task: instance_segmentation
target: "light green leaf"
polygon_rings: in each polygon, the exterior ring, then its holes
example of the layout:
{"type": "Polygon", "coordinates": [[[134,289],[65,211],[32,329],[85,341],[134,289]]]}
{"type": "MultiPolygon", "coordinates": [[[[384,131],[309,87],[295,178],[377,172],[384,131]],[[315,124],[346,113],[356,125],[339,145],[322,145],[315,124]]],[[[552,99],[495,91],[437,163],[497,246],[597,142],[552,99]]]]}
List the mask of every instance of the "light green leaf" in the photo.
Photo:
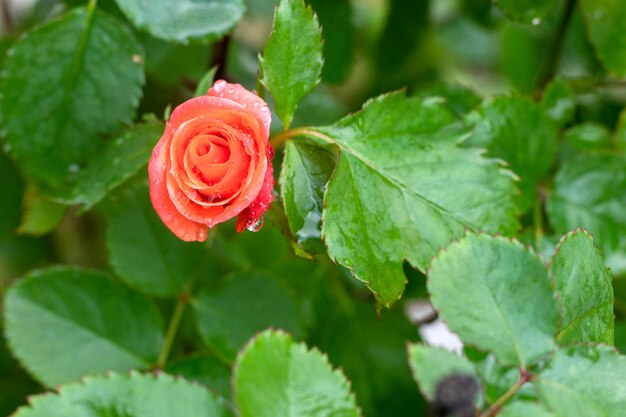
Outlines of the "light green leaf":
{"type": "Polygon", "coordinates": [[[197,355],[172,362],[166,366],[165,371],[170,374],[184,377],[189,380],[197,382],[205,386],[225,398],[229,399],[231,394],[230,381],[231,383],[231,368],[211,356],[203,355],[197,355]]]}
{"type": "Polygon", "coordinates": [[[2,207],[2,214],[0,217],[0,242],[12,235],[19,224],[22,208],[23,185],[19,173],[14,166],[11,160],[0,150],[0,191],[0,207],[2,207]]]}
{"type": "Polygon", "coordinates": [[[555,0],[494,0],[500,7],[510,18],[523,22],[536,24],[540,23],[542,18],[546,15],[555,4],[555,0]]]}
{"type": "Polygon", "coordinates": [[[330,177],[335,161],[335,156],[330,152],[306,140],[296,140],[286,142],[284,159],[279,181],[281,193],[285,211],[291,231],[297,242],[305,251],[313,253],[321,253],[325,250],[321,240],[321,223],[323,204],[323,195],[326,184],[330,177]]]}
{"type": "Polygon", "coordinates": [[[136,125],[128,129],[117,138],[110,141],[102,148],[98,155],[83,171],[79,172],[71,197],[63,200],[70,204],[83,204],[83,210],[88,210],[103,199],[108,193],[135,174],[148,163],[154,146],[163,133],[164,123],[158,120],[151,114],[145,118],[145,122],[136,125]]]}
{"type": "Polygon", "coordinates": [[[61,204],[48,199],[42,196],[32,187],[27,187],[24,202],[24,211],[21,223],[18,229],[18,233],[28,235],[38,236],[46,234],[56,228],[63,219],[67,211],[67,207],[61,204]]]}
{"type": "Polygon", "coordinates": [[[611,133],[607,127],[598,123],[588,122],[587,122],[573,126],[564,132],[564,139],[570,144],[578,150],[585,151],[603,148],[610,148],[612,139],[611,137],[611,133]]]}
{"type": "Polygon", "coordinates": [[[280,332],[266,331],[254,338],[239,355],[235,368],[234,384],[235,398],[241,417],[359,417],[360,413],[356,405],[354,396],[350,391],[349,383],[340,371],[332,369],[326,357],[317,350],[308,350],[304,344],[293,342],[290,336],[280,332]]]}
{"type": "Polygon", "coordinates": [[[535,196],[537,183],[545,177],[552,165],[556,153],[557,137],[556,127],[539,106],[528,98],[520,96],[503,96],[485,100],[478,110],[467,117],[468,122],[475,126],[473,134],[467,142],[474,146],[487,148],[491,156],[503,159],[509,163],[511,168],[520,178],[519,185],[522,192],[521,201],[521,208],[525,211],[531,207],[535,196]]]}
{"type": "Polygon", "coordinates": [[[547,86],[541,100],[541,105],[548,116],[560,127],[571,121],[574,115],[576,106],[576,98],[569,84],[562,77],[555,77],[547,86]]]}
{"type": "Polygon", "coordinates": [[[101,274],[70,267],[57,267],[33,273],[8,290],[5,300],[5,325],[8,342],[14,354],[35,377],[46,385],[50,386],[75,380],[85,375],[91,375],[111,370],[124,371],[131,369],[148,367],[158,355],[163,339],[161,319],[154,305],[148,300],[101,274]]]}
{"type": "Polygon", "coordinates": [[[606,269],[593,243],[593,239],[586,231],[578,230],[565,235],[560,241],[550,266],[555,283],[563,319],[560,332],[557,337],[561,345],[584,342],[601,342],[613,345],[614,336],[613,291],[610,273],[606,269]]]}
{"type": "Polygon", "coordinates": [[[505,404],[504,406],[498,414],[499,417],[557,417],[542,405],[538,403],[527,401],[516,401],[505,404]]]}
{"type": "Polygon", "coordinates": [[[535,383],[541,399],[554,413],[555,417],[588,417],[592,416],[613,417],[623,417],[626,406],[626,357],[619,355],[614,349],[600,345],[598,346],[579,346],[557,351],[546,370],[542,371],[536,379],[535,383]]]}
{"type": "Polygon", "coordinates": [[[453,119],[439,100],[419,100],[396,93],[370,100],[361,112],[347,117],[331,126],[311,129],[309,134],[338,145],[340,149],[338,162],[325,194],[322,231],[330,256],[340,264],[347,267],[375,293],[379,302],[387,306],[397,300],[403,291],[406,282],[402,266],[405,259],[423,272],[434,254],[453,239],[462,235],[464,229],[483,230],[508,234],[517,229],[516,211],[512,199],[514,191],[512,174],[501,167],[499,161],[483,158],[481,150],[457,146],[465,133],[452,124],[453,119]]]}
{"type": "Polygon", "coordinates": [[[201,96],[206,95],[208,91],[214,83],[214,78],[218,68],[216,65],[207,71],[203,76],[198,83],[197,88],[196,86],[195,96],[201,96]]]}
{"type": "Polygon", "coordinates": [[[305,5],[303,0],[282,0],[275,13],[273,31],[265,47],[263,54],[259,59],[262,72],[262,82],[270,92],[275,102],[276,112],[287,129],[290,125],[298,103],[319,83],[323,64],[321,31],[318,20],[311,9],[305,5]]]}
{"type": "Polygon", "coordinates": [[[132,35],[122,24],[91,7],[75,9],[63,18],[49,22],[23,37],[10,52],[5,67],[0,107],[5,133],[5,143],[12,156],[40,192],[50,197],[62,199],[70,195],[80,173],[101,151],[104,144],[103,135],[118,131],[122,124],[130,123],[139,100],[144,79],[140,47],[132,35]]]}
{"type": "Polygon", "coordinates": [[[615,276],[626,273],[626,209],[626,159],[620,155],[604,154],[584,157],[573,160],[562,167],[555,176],[554,185],[547,202],[548,217],[556,232],[563,234],[576,228],[585,228],[593,235],[600,246],[606,264],[615,276]]]}
{"type": "Polygon", "coordinates": [[[237,353],[250,338],[260,331],[269,327],[280,328],[299,335],[301,331],[298,313],[295,305],[286,290],[280,287],[270,278],[262,274],[244,273],[238,273],[233,276],[222,286],[217,289],[206,290],[196,296],[191,302],[196,313],[199,331],[204,341],[226,361],[233,361],[237,353]]]}
{"type": "Polygon", "coordinates": [[[462,340],[482,350],[491,351],[501,363],[527,367],[555,347],[553,338],[557,331],[558,313],[556,300],[553,295],[547,268],[538,256],[517,242],[491,236],[470,234],[459,241],[451,244],[432,261],[428,277],[428,285],[433,304],[452,331],[458,333],[462,340]]]}
{"type": "Polygon", "coordinates": [[[106,232],[112,267],[121,278],[130,285],[149,294],[159,296],[172,296],[180,294],[187,288],[191,279],[198,278],[205,254],[202,243],[183,242],[170,232],[163,224],[150,203],[148,187],[144,184],[132,185],[121,190],[112,197],[112,209],[108,216],[106,232]]]}
{"type": "Polygon", "coordinates": [[[411,367],[414,379],[418,384],[422,393],[429,401],[433,401],[438,383],[444,378],[453,374],[463,374],[475,376],[475,371],[471,362],[465,358],[454,353],[439,348],[418,344],[413,344],[408,346],[409,363],[411,367]]]}
{"type": "Polygon", "coordinates": [[[105,377],[87,377],[82,382],[64,385],[58,388],[58,392],[32,397],[29,406],[20,408],[14,417],[171,417],[175,416],[186,417],[231,417],[224,401],[199,385],[164,374],[157,375],[133,373],[129,375],[112,374],[105,377]]]}
{"type": "Polygon", "coordinates": [[[626,39],[623,35],[626,31],[626,8],[621,0],[580,0],[580,9],[585,20],[588,37],[595,50],[597,56],[607,70],[612,73],[618,76],[626,76],[626,39]]]}
{"type": "Polygon", "coordinates": [[[231,30],[242,17],[245,9],[244,0],[178,0],[174,2],[158,0],[116,0],[119,7],[129,20],[138,28],[147,31],[157,38],[184,43],[191,41],[210,41],[219,39],[231,30]]]}

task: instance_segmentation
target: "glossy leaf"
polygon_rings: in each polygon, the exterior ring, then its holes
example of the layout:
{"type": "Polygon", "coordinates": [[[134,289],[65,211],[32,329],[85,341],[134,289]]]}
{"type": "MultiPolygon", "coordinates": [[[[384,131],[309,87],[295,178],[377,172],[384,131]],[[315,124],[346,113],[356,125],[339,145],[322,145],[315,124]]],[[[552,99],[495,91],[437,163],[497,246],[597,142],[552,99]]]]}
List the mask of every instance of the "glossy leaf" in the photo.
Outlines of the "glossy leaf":
{"type": "Polygon", "coordinates": [[[201,386],[163,374],[158,375],[133,373],[129,375],[112,374],[106,377],[89,377],[78,383],[62,385],[56,393],[50,393],[32,398],[29,406],[20,409],[13,417],[79,417],[90,416],[113,417],[169,417],[174,416],[197,417],[231,417],[224,401],[201,386]]]}
{"type": "Polygon", "coordinates": [[[262,73],[262,82],[274,97],[276,112],[286,127],[290,125],[298,103],[319,83],[323,63],[321,30],[317,17],[310,8],[305,5],[303,0],[282,0],[275,13],[273,30],[262,55],[259,59],[262,73]]]}
{"type": "Polygon", "coordinates": [[[541,20],[550,10],[554,6],[555,2],[554,0],[495,0],[496,2],[505,13],[513,19],[528,23],[538,24],[541,20]]]}
{"type": "Polygon", "coordinates": [[[497,161],[484,158],[479,149],[463,148],[458,146],[464,135],[463,131],[451,125],[453,118],[438,100],[421,100],[407,98],[400,92],[369,101],[361,112],[351,115],[328,127],[312,129],[315,135],[338,145],[341,150],[336,167],[325,194],[322,231],[331,259],[351,269],[357,278],[365,282],[381,303],[388,306],[401,296],[406,280],[401,266],[405,259],[423,271],[432,256],[452,239],[461,236],[464,229],[511,233],[518,227],[512,197],[514,191],[513,178],[497,161]]]}
{"type": "Polygon", "coordinates": [[[616,351],[608,347],[600,345],[598,346],[579,346],[557,351],[549,363],[548,368],[539,375],[535,383],[541,399],[554,413],[555,417],[586,417],[590,416],[621,417],[626,407],[626,392],[623,388],[626,384],[626,357],[618,355],[616,351]]]}
{"type": "Polygon", "coordinates": [[[170,374],[180,376],[188,380],[198,382],[224,398],[230,398],[230,391],[231,371],[229,367],[220,362],[212,356],[204,355],[198,355],[171,362],[164,371],[170,374]]]}
{"type": "Polygon", "coordinates": [[[408,345],[409,363],[413,372],[413,376],[423,394],[429,401],[433,401],[438,383],[444,378],[454,374],[475,375],[474,367],[469,360],[454,353],[443,349],[419,344],[408,345]]]}
{"type": "Polygon", "coordinates": [[[613,308],[614,297],[610,273],[606,269],[598,252],[593,243],[593,238],[585,231],[579,230],[568,234],[561,239],[550,266],[555,283],[563,319],[558,337],[559,344],[567,344],[589,342],[598,342],[613,344],[614,332],[613,323],[614,319],[613,308]]]}
{"type": "Polygon", "coordinates": [[[198,278],[205,252],[201,243],[186,243],[177,238],[164,226],[151,205],[147,185],[142,184],[126,187],[113,196],[111,204],[114,208],[109,212],[106,232],[111,264],[116,273],[128,284],[149,294],[160,296],[171,296],[180,294],[186,289],[193,278],[198,278]]]}
{"type": "Polygon", "coordinates": [[[140,48],[133,36],[122,24],[91,7],[75,9],[63,18],[49,22],[33,31],[16,44],[6,62],[0,105],[7,149],[42,194],[61,199],[69,197],[78,178],[78,174],[99,155],[104,144],[103,135],[118,131],[122,125],[131,121],[139,101],[144,76],[140,48]]]}
{"type": "Polygon", "coordinates": [[[579,227],[587,229],[595,238],[602,252],[606,264],[616,276],[626,272],[626,241],[622,238],[626,232],[626,210],[622,209],[626,206],[626,159],[619,155],[604,154],[575,159],[563,166],[556,174],[553,188],[548,200],[547,209],[550,222],[557,232],[562,234],[579,227]]]}
{"type": "Polygon", "coordinates": [[[279,182],[283,202],[290,229],[297,242],[305,251],[315,253],[322,253],[324,249],[321,239],[321,224],[323,205],[323,194],[335,162],[335,157],[332,153],[305,140],[287,141],[285,148],[285,154],[279,182]]]}
{"type": "Polygon", "coordinates": [[[626,40],[622,35],[626,29],[626,8],[622,2],[614,0],[580,0],[580,8],[586,23],[586,27],[589,39],[594,47],[597,56],[607,70],[612,73],[619,76],[626,76],[626,40]]]}
{"type": "Polygon", "coordinates": [[[562,126],[569,122],[574,116],[576,104],[574,93],[569,85],[564,79],[557,77],[548,84],[542,97],[541,104],[542,107],[547,114],[558,126],[562,126]]]}
{"type": "Polygon", "coordinates": [[[468,122],[475,126],[473,134],[468,141],[470,145],[487,148],[491,156],[503,159],[510,164],[511,169],[520,177],[521,205],[523,210],[530,208],[535,196],[537,183],[544,178],[550,169],[554,160],[557,142],[557,133],[555,127],[539,106],[527,98],[519,96],[501,97],[485,101],[479,109],[468,116],[468,122]]]}
{"type": "Polygon", "coordinates": [[[251,337],[260,331],[270,327],[283,329],[298,335],[301,331],[298,313],[295,305],[288,293],[270,278],[261,274],[240,273],[233,276],[222,286],[217,289],[203,291],[192,300],[192,304],[196,313],[199,331],[205,342],[224,359],[230,362],[234,360],[237,353],[251,337]]]}
{"type": "Polygon", "coordinates": [[[83,376],[101,373],[111,370],[124,371],[136,368],[146,368],[155,360],[163,340],[162,323],[156,308],[146,299],[99,273],[68,267],[58,267],[33,273],[13,287],[8,290],[6,297],[6,334],[13,353],[36,378],[48,386],[75,380],[83,376]]]}
{"type": "Polygon", "coordinates": [[[179,0],[175,2],[156,0],[116,0],[119,7],[129,20],[138,28],[146,31],[158,38],[183,43],[191,41],[206,41],[217,40],[231,30],[242,17],[245,9],[244,1],[240,0],[179,0]]]}
{"type": "Polygon", "coordinates": [[[582,124],[576,125],[568,129],[564,134],[564,139],[575,148],[584,151],[605,148],[610,148],[612,140],[611,133],[607,127],[596,123],[588,122],[582,124]]]}
{"type": "Polygon", "coordinates": [[[553,338],[557,331],[558,314],[557,305],[552,292],[548,271],[541,259],[530,250],[523,247],[520,243],[490,236],[469,234],[459,241],[451,244],[432,261],[428,277],[428,285],[433,304],[452,331],[458,333],[462,340],[482,350],[491,351],[501,363],[526,367],[554,348],[553,338]]]}
{"type": "Polygon", "coordinates": [[[26,191],[26,195],[24,199],[24,213],[18,231],[21,234],[37,236],[43,235],[48,233],[55,229],[63,219],[67,211],[67,207],[61,204],[48,199],[40,195],[32,187],[28,187],[26,191]]]}
{"type": "Polygon", "coordinates": [[[293,342],[290,336],[280,332],[266,331],[255,337],[239,355],[235,368],[234,384],[235,398],[241,417],[320,417],[324,416],[341,417],[358,417],[360,413],[355,403],[354,397],[351,393],[349,383],[340,371],[333,370],[326,357],[317,350],[308,350],[304,344],[293,342]]]}
{"type": "Polygon", "coordinates": [[[12,235],[19,224],[21,215],[22,207],[23,186],[19,173],[7,156],[2,152],[0,152],[0,188],[2,191],[0,194],[0,207],[2,207],[2,214],[0,217],[0,242],[12,235]]]}

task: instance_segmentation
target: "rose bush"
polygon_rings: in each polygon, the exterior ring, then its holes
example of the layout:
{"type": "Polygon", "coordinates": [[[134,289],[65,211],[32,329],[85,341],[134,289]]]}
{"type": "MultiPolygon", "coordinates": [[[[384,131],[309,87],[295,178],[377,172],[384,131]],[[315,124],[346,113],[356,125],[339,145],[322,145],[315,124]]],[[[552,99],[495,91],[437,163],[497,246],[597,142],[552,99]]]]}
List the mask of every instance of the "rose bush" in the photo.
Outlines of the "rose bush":
{"type": "Polygon", "coordinates": [[[246,228],[256,230],[261,226],[263,213],[268,209],[273,197],[272,192],[274,183],[272,163],[273,151],[268,141],[271,115],[266,103],[254,93],[247,90],[238,84],[230,84],[223,80],[217,80],[205,96],[193,98],[179,105],[172,113],[163,135],[155,147],[148,167],[151,201],[156,211],[166,226],[179,238],[186,241],[205,241],[209,228],[237,216],[236,230],[240,232],[246,228]]]}

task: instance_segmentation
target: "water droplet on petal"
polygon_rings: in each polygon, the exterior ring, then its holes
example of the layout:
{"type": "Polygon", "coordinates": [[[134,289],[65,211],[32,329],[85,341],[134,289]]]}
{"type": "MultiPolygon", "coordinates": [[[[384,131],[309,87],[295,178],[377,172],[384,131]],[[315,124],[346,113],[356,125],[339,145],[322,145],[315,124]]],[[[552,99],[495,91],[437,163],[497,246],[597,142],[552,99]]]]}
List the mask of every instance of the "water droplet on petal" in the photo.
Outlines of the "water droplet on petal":
{"type": "Polygon", "coordinates": [[[246,229],[249,231],[254,232],[258,232],[262,227],[264,223],[264,222],[263,218],[261,218],[256,221],[251,221],[249,220],[246,225],[246,229]]]}
{"type": "Polygon", "coordinates": [[[225,88],[227,84],[227,82],[223,80],[218,80],[214,83],[213,87],[216,92],[221,93],[225,88]]]}
{"type": "Polygon", "coordinates": [[[205,241],[207,236],[207,232],[206,229],[199,229],[197,230],[196,239],[201,242],[205,241]]]}
{"type": "Polygon", "coordinates": [[[260,102],[257,101],[253,103],[253,107],[258,107],[260,106],[260,102]]]}
{"type": "Polygon", "coordinates": [[[261,109],[262,112],[267,112],[268,110],[269,109],[265,106],[264,105],[261,109]]]}

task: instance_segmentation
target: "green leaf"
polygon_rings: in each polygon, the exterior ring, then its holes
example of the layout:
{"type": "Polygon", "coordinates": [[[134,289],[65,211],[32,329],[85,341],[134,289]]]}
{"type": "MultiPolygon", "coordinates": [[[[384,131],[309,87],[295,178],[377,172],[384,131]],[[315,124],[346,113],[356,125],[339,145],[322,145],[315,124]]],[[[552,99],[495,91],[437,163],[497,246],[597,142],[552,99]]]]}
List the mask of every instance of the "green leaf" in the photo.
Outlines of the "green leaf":
{"type": "Polygon", "coordinates": [[[282,0],[275,13],[273,30],[262,54],[259,58],[262,74],[262,81],[274,98],[276,112],[283,122],[286,130],[290,125],[298,103],[319,83],[323,64],[321,31],[318,20],[311,9],[305,5],[303,0],[282,0]]]}
{"type": "Polygon", "coordinates": [[[37,379],[49,386],[75,380],[85,375],[101,373],[110,370],[124,371],[131,369],[148,367],[158,355],[163,339],[161,319],[154,305],[150,301],[120,285],[102,274],[69,267],[57,267],[32,273],[27,278],[8,290],[5,300],[5,325],[8,342],[14,354],[37,379]]]}
{"type": "Polygon", "coordinates": [[[554,0],[494,0],[506,14],[512,19],[527,23],[538,24],[546,15],[555,4],[554,0]]]}
{"type": "Polygon", "coordinates": [[[504,406],[498,414],[499,417],[557,417],[551,412],[542,405],[538,403],[526,401],[516,401],[505,404],[504,406]]]}
{"type": "Polygon", "coordinates": [[[44,197],[37,193],[35,189],[31,187],[27,187],[24,202],[24,212],[22,220],[18,229],[19,234],[38,236],[46,234],[52,231],[61,223],[67,211],[67,207],[44,197]]]}
{"type": "Polygon", "coordinates": [[[333,84],[337,84],[345,80],[349,74],[353,64],[354,58],[354,30],[352,22],[352,6],[350,0],[307,0],[307,2],[317,14],[322,28],[324,42],[323,49],[324,63],[322,71],[322,77],[324,81],[333,84]]]}
{"type": "Polygon", "coordinates": [[[550,266],[555,283],[563,319],[560,332],[557,337],[561,345],[579,342],[601,342],[613,345],[614,336],[613,291],[610,273],[606,269],[598,252],[593,243],[593,239],[586,231],[579,230],[566,234],[560,241],[550,266]]]}
{"type": "Polygon", "coordinates": [[[574,93],[568,83],[562,77],[556,77],[547,85],[541,101],[541,106],[550,118],[560,127],[571,121],[575,114],[576,100],[574,93]]]}
{"type": "Polygon", "coordinates": [[[512,175],[497,161],[483,158],[481,150],[457,146],[465,133],[451,124],[453,119],[439,100],[419,100],[396,93],[370,100],[361,112],[351,115],[328,127],[310,129],[309,134],[338,145],[340,149],[338,162],[325,194],[322,231],[330,257],[340,264],[347,267],[375,293],[378,301],[387,306],[397,300],[403,291],[406,282],[402,266],[405,259],[423,272],[434,253],[453,239],[462,235],[464,229],[511,233],[517,229],[516,211],[512,201],[514,190],[512,175]]]}
{"type": "Polygon", "coordinates": [[[409,363],[411,367],[414,379],[418,384],[422,393],[429,401],[433,401],[438,383],[444,378],[453,374],[463,374],[475,376],[475,371],[473,365],[466,358],[449,351],[434,347],[418,344],[413,344],[408,346],[409,363]]]}
{"type": "Polygon", "coordinates": [[[321,253],[325,250],[321,240],[321,223],[323,204],[323,195],[325,186],[329,179],[335,162],[335,157],[331,152],[316,146],[312,142],[305,140],[294,140],[286,143],[282,169],[280,175],[279,184],[285,211],[291,231],[297,242],[305,251],[313,253],[321,253]]]}
{"type": "Polygon", "coordinates": [[[206,290],[194,297],[192,304],[196,313],[199,331],[204,341],[225,360],[233,362],[237,353],[251,337],[260,331],[269,327],[280,328],[299,335],[301,331],[298,313],[295,305],[286,290],[280,287],[270,278],[262,274],[246,273],[239,273],[234,275],[223,285],[217,289],[211,290],[206,290]]]}
{"type": "Polygon", "coordinates": [[[614,135],[614,139],[616,147],[621,150],[626,150],[626,108],[620,114],[617,126],[614,135]]]}
{"type": "Polygon", "coordinates": [[[459,241],[451,244],[432,261],[428,277],[428,285],[433,304],[452,331],[458,333],[462,340],[482,350],[491,351],[501,363],[527,367],[555,347],[553,338],[557,331],[558,311],[551,287],[548,271],[543,262],[538,256],[518,242],[485,235],[470,234],[459,241]]]}
{"type": "Polygon", "coordinates": [[[103,199],[109,192],[137,173],[140,169],[145,167],[149,160],[154,146],[163,133],[164,123],[156,119],[153,115],[145,116],[145,121],[128,129],[117,138],[107,143],[100,152],[85,169],[78,174],[76,183],[73,189],[72,196],[63,200],[70,204],[83,204],[83,210],[88,210],[103,199]]]}
{"type": "Polygon", "coordinates": [[[187,43],[191,41],[201,41],[206,42],[218,39],[227,34],[242,17],[245,9],[244,1],[240,0],[179,0],[175,2],[156,0],[116,0],[119,7],[129,20],[138,28],[146,31],[158,38],[181,43],[187,43]]]}
{"type": "Polygon", "coordinates": [[[170,417],[174,416],[197,417],[230,417],[231,413],[227,409],[225,402],[201,386],[163,374],[158,375],[133,373],[129,375],[114,374],[104,377],[87,377],[80,383],[74,383],[60,386],[57,393],[49,393],[31,398],[29,407],[21,407],[13,417],[84,417],[88,416],[101,417],[170,417]]]}
{"type": "Polygon", "coordinates": [[[575,148],[582,151],[586,151],[604,148],[610,148],[612,140],[611,133],[607,127],[601,124],[590,122],[587,122],[573,126],[564,133],[564,139],[575,148]]]}
{"type": "Polygon", "coordinates": [[[163,224],[150,203],[148,189],[145,183],[126,187],[114,195],[111,202],[114,207],[108,217],[106,232],[112,267],[121,278],[130,285],[149,294],[159,296],[172,296],[180,294],[186,290],[191,280],[198,277],[205,254],[202,243],[183,242],[174,235],[163,224]]]}
{"type": "Polygon", "coordinates": [[[626,241],[623,237],[626,233],[626,163],[626,159],[619,155],[599,155],[587,156],[573,160],[562,167],[556,174],[552,191],[547,202],[548,217],[556,232],[563,234],[576,228],[585,228],[596,238],[607,265],[614,275],[624,274],[626,270],[626,241]]]}
{"type": "Polygon", "coordinates": [[[218,68],[218,66],[214,66],[207,71],[203,76],[196,87],[195,96],[201,96],[206,95],[208,91],[214,83],[214,78],[218,68]]]}
{"type": "Polygon", "coordinates": [[[64,17],[45,24],[22,38],[10,52],[4,73],[0,110],[4,123],[6,148],[41,193],[59,199],[68,197],[78,178],[78,174],[100,153],[104,144],[104,135],[117,131],[124,124],[130,123],[139,100],[144,79],[140,47],[129,31],[120,23],[91,7],[75,9],[64,17]]]}
{"type": "Polygon", "coordinates": [[[618,0],[580,0],[580,9],[585,20],[588,37],[595,50],[597,56],[607,70],[613,74],[620,76],[626,76],[626,40],[622,35],[626,30],[626,8],[622,2],[618,0]]]}
{"type": "Polygon", "coordinates": [[[560,350],[556,352],[547,368],[536,379],[535,383],[541,399],[554,413],[556,417],[587,417],[591,416],[614,417],[622,417],[626,408],[626,359],[611,348],[600,345],[598,346],[580,346],[560,350]]]}
{"type": "Polygon", "coordinates": [[[0,191],[0,207],[2,207],[2,214],[0,217],[0,242],[12,235],[19,224],[22,210],[22,202],[23,188],[22,181],[18,172],[11,161],[4,153],[0,151],[0,191]]]}
{"type": "Polygon", "coordinates": [[[440,83],[428,87],[417,92],[418,96],[424,99],[428,97],[442,97],[446,102],[448,109],[457,116],[461,117],[478,106],[482,100],[480,98],[476,93],[470,89],[461,85],[447,84],[440,83]]]}
{"type": "Polygon", "coordinates": [[[522,192],[521,201],[521,208],[525,211],[531,207],[535,196],[537,183],[543,179],[549,171],[555,157],[557,141],[557,134],[555,126],[538,105],[529,99],[521,96],[502,96],[486,100],[477,111],[467,116],[467,121],[475,126],[473,134],[467,143],[475,146],[487,148],[491,156],[503,159],[509,163],[511,168],[520,178],[519,186],[522,192]]]}
{"type": "Polygon", "coordinates": [[[318,417],[322,416],[337,417],[356,417],[360,414],[353,395],[350,391],[349,383],[340,371],[333,370],[325,356],[317,350],[308,350],[304,344],[294,343],[290,336],[280,332],[266,331],[255,337],[239,355],[235,367],[234,385],[235,397],[241,417],[318,417]]]}
{"type": "Polygon", "coordinates": [[[230,398],[230,390],[231,372],[230,367],[228,367],[211,356],[199,355],[182,359],[168,364],[165,371],[173,375],[181,376],[189,380],[197,382],[205,386],[225,398],[230,398]]]}

